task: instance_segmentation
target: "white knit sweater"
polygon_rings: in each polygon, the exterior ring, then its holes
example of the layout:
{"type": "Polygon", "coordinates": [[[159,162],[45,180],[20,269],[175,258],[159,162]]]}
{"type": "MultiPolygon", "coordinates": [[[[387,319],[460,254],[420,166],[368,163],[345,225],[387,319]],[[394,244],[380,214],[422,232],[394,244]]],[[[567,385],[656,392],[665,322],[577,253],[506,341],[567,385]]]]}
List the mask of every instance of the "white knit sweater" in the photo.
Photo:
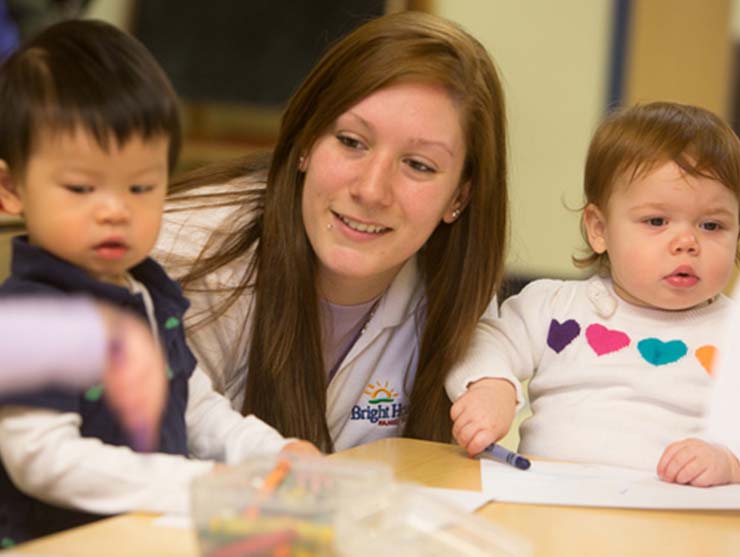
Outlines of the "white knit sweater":
{"type": "MultiPolygon", "coordinates": [[[[519,295],[506,300],[501,309],[501,317],[488,325],[487,340],[478,344],[476,353],[488,370],[487,376],[504,377],[516,382],[530,379],[529,396],[533,415],[522,424],[520,451],[530,455],[562,460],[596,462],[654,470],[667,444],[702,433],[705,407],[711,384],[709,361],[723,339],[723,328],[734,303],[721,295],[712,303],[688,311],[665,311],[637,307],[617,298],[609,279],[594,277],[585,281],[540,280],[528,285],[519,295]]],[[[471,380],[461,368],[447,380],[448,392],[455,398],[471,380]]]]}

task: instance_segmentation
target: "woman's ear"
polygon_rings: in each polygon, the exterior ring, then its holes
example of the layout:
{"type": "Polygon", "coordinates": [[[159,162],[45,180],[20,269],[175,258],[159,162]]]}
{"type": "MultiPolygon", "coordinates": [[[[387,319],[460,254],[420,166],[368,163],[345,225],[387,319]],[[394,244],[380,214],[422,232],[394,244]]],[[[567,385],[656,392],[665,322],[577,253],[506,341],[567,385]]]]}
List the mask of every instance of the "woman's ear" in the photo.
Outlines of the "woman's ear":
{"type": "Polygon", "coordinates": [[[298,163],[298,169],[299,171],[304,173],[307,171],[308,165],[308,155],[305,151],[299,156],[298,163]]]}
{"type": "Polygon", "coordinates": [[[471,186],[470,181],[467,181],[458,188],[457,194],[443,215],[443,221],[448,224],[450,224],[457,220],[462,212],[466,207],[470,199],[471,186]]]}
{"type": "Polygon", "coordinates": [[[0,212],[6,212],[15,215],[21,215],[23,207],[22,201],[17,193],[17,189],[13,182],[9,167],[5,161],[0,159],[0,212]]]}
{"type": "Polygon", "coordinates": [[[588,242],[594,252],[598,254],[604,254],[607,250],[606,217],[600,209],[591,202],[584,208],[583,215],[583,224],[585,229],[588,242]]]}

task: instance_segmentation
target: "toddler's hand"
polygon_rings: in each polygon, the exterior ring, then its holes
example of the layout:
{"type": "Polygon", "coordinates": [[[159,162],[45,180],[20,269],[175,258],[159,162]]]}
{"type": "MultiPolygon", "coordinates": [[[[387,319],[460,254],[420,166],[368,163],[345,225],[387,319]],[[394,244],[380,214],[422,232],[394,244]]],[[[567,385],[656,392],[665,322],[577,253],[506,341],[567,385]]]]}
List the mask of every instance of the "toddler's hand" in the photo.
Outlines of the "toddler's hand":
{"type": "Polygon", "coordinates": [[[116,413],[131,436],[133,444],[137,450],[153,450],[158,442],[159,423],[167,394],[167,385],[165,361],[158,343],[153,337],[149,328],[142,320],[135,316],[103,304],[98,304],[98,308],[105,322],[107,335],[110,344],[109,357],[103,380],[107,402],[116,413]]]}
{"type": "Polygon", "coordinates": [[[309,442],[304,440],[298,440],[287,443],[280,452],[280,454],[315,456],[321,456],[322,454],[316,446],[309,442]]]}
{"type": "Polygon", "coordinates": [[[487,378],[475,382],[469,386],[467,390],[452,406],[450,414],[453,424],[452,434],[457,443],[466,449],[467,453],[471,456],[478,454],[489,445],[497,441],[507,433],[514,418],[516,406],[516,392],[514,387],[509,381],[502,379],[487,378]]]}
{"type": "Polygon", "coordinates": [[[666,448],[657,466],[657,474],[661,480],[681,484],[687,484],[700,487],[706,487],[740,482],[740,461],[728,448],[698,439],[691,438],[673,443],[666,448]]]}

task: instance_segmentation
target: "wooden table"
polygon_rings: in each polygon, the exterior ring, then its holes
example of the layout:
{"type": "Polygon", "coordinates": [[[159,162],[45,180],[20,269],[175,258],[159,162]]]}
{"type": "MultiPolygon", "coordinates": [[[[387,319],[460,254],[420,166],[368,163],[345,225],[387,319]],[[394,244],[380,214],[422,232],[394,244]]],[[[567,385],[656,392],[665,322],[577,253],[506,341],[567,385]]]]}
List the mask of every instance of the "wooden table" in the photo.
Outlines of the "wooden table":
{"type": "MultiPolygon", "coordinates": [[[[552,556],[647,557],[740,556],[740,511],[667,511],[612,509],[501,503],[490,503],[479,511],[480,515],[528,539],[533,543],[535,556],[552,556]]],[[[481,490],[479,462],[465,457],[463,450],[456,446],[404,439],[385,439],[380,441],[339,453],[333,458],[348,458],[383,461],[391,464],[398,480],[419,482],[429,486],[476,490],[481,490]]]]}
{"type": "MultiPolygon", "coordinates": [[[[573,556],[596,555],[600,557],[618,556],[719,557],[740,556],[740,511],[666,511],[606,509],[499,503],[491,503],[479,511],[480,515],[530,540],[536,556],[573,556]]],[[[157,515],[133,513],[106,520],[34,541],[14,548],[15,552],[42,557],[196,557],[198,553],[194,536],[190,531],[152,526],[157,515]]],[[[329,458],[384,461],[392,466],[399,480],[417,482],[428,486],[475,490],[480,490],[479,462],[466,458],[461,448],[449,445],[404,439],[385,439],[339,453],[329,458]]]]}

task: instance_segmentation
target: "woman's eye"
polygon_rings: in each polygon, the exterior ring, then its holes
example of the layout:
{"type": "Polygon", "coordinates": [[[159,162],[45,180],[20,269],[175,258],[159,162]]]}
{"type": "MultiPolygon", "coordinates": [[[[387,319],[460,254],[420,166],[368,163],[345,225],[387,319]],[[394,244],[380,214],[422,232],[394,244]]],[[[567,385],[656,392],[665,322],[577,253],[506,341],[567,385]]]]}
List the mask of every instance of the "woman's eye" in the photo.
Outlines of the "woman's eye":
{"type": "Polygon", "coordinates": [[[341,134],[337,135],[338,141],[348,148],[353,149],[360,149],[364,146],[359,140],[353,137],[341,134]]]}
{"type": "Polygon", "coordinates": [[[415,170],[419,172],[428,173],[434,173],[437,171],[430,166],[420,161],[413,159],[408,159],[407,162],[408,166],[415,170]]]}
{"type": "Polygon", "coordinates": [[[138,194],[146,193],[152,191],[155,187],[151,185],[133,185],[129,188],[131,193],[138,194]]]}
{"type": "Polygon", "coordinates": [[[84,185],[69,184],[64,186],[67,190],[73,193],[78,194],[82,194],[89,193],[93,191],[93,187],[84,185]]]}

